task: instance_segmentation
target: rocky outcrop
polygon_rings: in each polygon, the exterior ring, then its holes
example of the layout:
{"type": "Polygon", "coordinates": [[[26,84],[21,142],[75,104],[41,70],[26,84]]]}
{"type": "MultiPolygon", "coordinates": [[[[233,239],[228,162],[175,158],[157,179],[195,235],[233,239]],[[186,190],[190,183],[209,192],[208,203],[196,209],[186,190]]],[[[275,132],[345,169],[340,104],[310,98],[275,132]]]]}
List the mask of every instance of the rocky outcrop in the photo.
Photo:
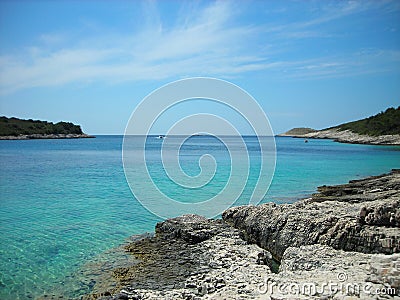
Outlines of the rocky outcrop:
{"type": "Polygon", "coordinates": [[[390,254],[400,252],[400,231],[399,227],[400,209],[400,172],[394,171],[389,175],[380,176],[363,180],[353,181],[348,184],[331,187],[324,186],[319,188],[321,192],[308,199],[302,200],[294,204],[278,205],[271,203],[258,206],[250,206],[236,207],[229,209],[223,213],[223,219],[235,227],[243,231],[247,240],[256,243],[266,250],[270,251],[277,260],[281,259],[286,249],[291,246],[298,247],[303,245],[322,244],[331,246],[336,249],[366,253],[381,253],[390,254]]]}
{"type": "Polygon", "coordinates": [[[318,130],[318,131],[303,133],[293,132],[289,131],[283,134],[278,135],[281,136],[288,136],[302,138],[328,139],[332,139],[338,142],[345,143],[363,144],[386,145],[400,145],[400,134],[390,135],[383,135],[377,136],[363,135],[353,132],[349,130],[341,130],[334,128],[332,129],[318,130]]]}
{"type": "Polygon", "coordinates": [[[347,252],[340,250],[335,250],[328,246],[316,244],[312,245],[287,248],[282,258],[278,274],[271,273],[260,289],[267,299],[394,299],[398,299],[400,276],[400,254],[389,255],[375,254],[366,254],[355,252],[347,252]]]}
{"type": "Polygon", "coordinates": [[[211,220],[195,215],[187,215],[157,223],[155,235],[136,240],[125,246],[126,251],[132,255],[137,263],[119,266],[111,271],[114,282],[109,288],[98,289],[102,282],[95,283],[92,293],[82,299],[282,299],[400,299],[400,239],[399,216],[400,172],[395,170],[390,174],[352,181],[345,185],[320,187],[312,197],[293,204],[276,205],[271,203],[258,206],[246,206],[231,208],[223,213],[223,219],[211,220]]]}
{"type": "Polygon", "coordinates": [[[141,262],[133,266],[119,267],[113,270],[113,277],[120,283],[107,290],[100,291],[95,287],[96,292],[86,296],[82,299],[202,299],[210,296],[218,298],[231,299],[255,299],[259,295],[257,286],[263,282],[265,275],[271,273],[270,268],[264,264],[265,250],[254,244],[250,244],[243,240],[240,231],[228,225],[221,220],[211,220],[195,215],[187,215],[167,220],[158,224],[155,236],[142,239],[126,245],[126,250],[141,262]]]}
{"type": "Polygon", "coordinates": [[[219,220],[213,221],[201,216],[197,215],[183,215],[183,216],[167,220],[163,222],[158,223],[155,230],[158,235],[168,239],[181,239],[189,243],[194,244],[207,240],[226,229],[226,226],[222,226],[221,221],[219,220]]]}

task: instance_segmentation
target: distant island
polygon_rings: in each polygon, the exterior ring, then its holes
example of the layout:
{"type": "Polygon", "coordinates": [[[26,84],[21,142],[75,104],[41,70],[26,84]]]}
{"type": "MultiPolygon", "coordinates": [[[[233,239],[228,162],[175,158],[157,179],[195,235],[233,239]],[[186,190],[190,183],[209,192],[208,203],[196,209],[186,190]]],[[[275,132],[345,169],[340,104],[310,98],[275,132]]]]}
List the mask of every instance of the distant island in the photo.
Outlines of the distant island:
{"type": "Polygon", "coordinates": [[[55,139],[78,138],[93,138],[93,136],[83,133],[80,125],[76,125],[70,122],[59,122],[55,124],[51,122],[30,119],[26,120],[13,117],[10,118],[3,116],[0,119],[0,139],[4,140],[15,139],[21,140],[26,139],[55,139]]]}
{"type": "Polygon", "coordinates": [[[305,138],[333,139],[338,142],[348,143],[363,144],[392,145],[400,145],[400,106],[396,108],[389,108],[385,111],[373,116],[360,120],[346,123],[336,126],[320,130],[317,130],[309,128],[294,128],[278,136],[287,136],[305,138]]]}

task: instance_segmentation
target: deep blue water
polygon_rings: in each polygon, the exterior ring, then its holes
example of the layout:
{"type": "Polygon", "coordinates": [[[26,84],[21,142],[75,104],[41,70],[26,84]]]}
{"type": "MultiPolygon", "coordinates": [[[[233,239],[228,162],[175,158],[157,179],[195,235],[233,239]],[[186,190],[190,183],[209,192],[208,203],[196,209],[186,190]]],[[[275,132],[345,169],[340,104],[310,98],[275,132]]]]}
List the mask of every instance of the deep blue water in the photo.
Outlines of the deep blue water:
{"type": "MultiPolygon", "coordinates": [[[[75,295],[89,291],[89,287],[74,276],[81,266],[109,248],[120,245],[129,236],[153,230],[156,222],[162,220],[149,212],[133,197],[125,178],[122,162],[122,136],[99,136],[93,139],[0,141],[0,222],[1,230],[0,253],[0,299],[28,299],[51,293],[63,294],[75,289],[75,295]]],[[[326,140],[311,140],[306,144],[302,139],[276,138],[277,152],[276,172],[269,190],[262,202],[274,201],[278,203],[291,202],[314,193],[318,185],[344,183],[351,179],[388,172],[393,168],[400,168],[400,147],[341,144],[326,140]]],[[[183,171],[194,176],[200,171],[197,160],[201,154],[211,153],[217,160],[216,182],[224,181],[229,174],[229,153],[225,147],[212,138],[197,136],[183,145],[180,154],[183,171]]],[[[212,183],[193,199],[165,185],[159,155],[160,139],[150,140],[148,150],[149,168],[161,190],[174,194],[183,201],[193,201],[218,193],[220,185],[212,183]]],[[[249,181],[238,203],[245,202],[251,192],[258,168],[256,162],[250,171],[249,181]]],[[[245,137],[246,144],[252,147],[255,137],[245,137]]]]}

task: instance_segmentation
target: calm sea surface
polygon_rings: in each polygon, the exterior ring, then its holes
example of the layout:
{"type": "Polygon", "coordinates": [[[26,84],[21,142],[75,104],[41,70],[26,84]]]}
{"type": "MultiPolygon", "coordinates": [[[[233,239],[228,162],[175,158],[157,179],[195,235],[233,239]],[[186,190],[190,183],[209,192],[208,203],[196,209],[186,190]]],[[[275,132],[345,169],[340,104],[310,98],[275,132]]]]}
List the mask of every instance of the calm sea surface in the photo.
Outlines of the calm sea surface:
{"type": "MultiPolygon", "coordinates": [[[[0,253],[0,299],[32,299],[47,294],[64,294],[67,298],[89,292],[94,283],[87,278],[80,278],[79,271],[83,265],[105,251],[122,243],[131,235],[151,231],[160,219],[149,212],[133,197],[125,178],[121,155],[123,136],[99,136],[95,139],[0,141],[0,224],[1,228],[0,253]]],[[[278,138],[276,139],[277,151],[276,171],[270,189],[262,202],[290,203],[313,193],[318,185],[346,183],[348,180],[388,172],[393,168],[400,168],[400,147],[341,144],[326,140],[311,140],[306,144],[302,139],[278,138]]],[[[198,159],[200,154],[211,153],[216,159],[218,168],[215,174],[217,182],[223,182],[227,177],[226,167],[230,161],[227,149],[214,138],[198,136],[191,139],[180,150],[182,169],[189,174],[196,175],[199,171],[198,159]]],[[[149,169],[155,179],[161,190],[172,191],[161,176],[159,152],[162,140],[149,138],[149,169]]],[[[251,172],[258,172],[255,164],[254,170],[250,170],[249,181],[238,203],[245,202],[257,177],[251,172]]],[[[199,193],[198,198],[206,198],[219,191],[220,185],[216,184],[199,193]]],[[[251,148],[256,139],[252,137],[245,137],[246,144],[251,148]]],[[[180,201],[195,201],[179,194],[180,201]]]]}

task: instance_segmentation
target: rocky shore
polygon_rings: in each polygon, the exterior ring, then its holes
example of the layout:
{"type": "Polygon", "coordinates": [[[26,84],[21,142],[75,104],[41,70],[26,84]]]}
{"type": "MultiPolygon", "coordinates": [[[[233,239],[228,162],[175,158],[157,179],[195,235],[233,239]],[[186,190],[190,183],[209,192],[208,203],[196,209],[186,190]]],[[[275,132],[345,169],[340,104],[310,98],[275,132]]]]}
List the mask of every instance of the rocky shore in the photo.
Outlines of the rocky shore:
{"type": "Polygon", "coordinates": [[[155,235],[149,235],[125,245],[125,251],[134,257],[135,262],[108,270],[113,282],[110,288],[104,288],[104,282],[94,282],[93,292],[82,299],[320,299],[400,299],[400,170],[394,170],[390,173],[353,181],[343,185],[318,187],[318,192],[311,197],[292,204],[278,205],[271,203],[254,206],[233,207],[224,212],[221,219],[212,220],[196,215],[187,215],[167,220],[156,225],[155,235]]]}
{"type": "Polygon", "coordinates": [[[332,139],[338,142],[345,143],[362,144],[385,145],[400,145],[400,134],[392,135],[383,135],[377,136],[361,135],[353,132],[349,130],[327,129],[323,130],[315,130],[304,128],[309,130],[301,130],[301,128],[296,128],[284,133],[277,136],[286,136],[302,138],[328,139],[332,139]]]}
{"type": "Polygon", "coordinates": [[[0,136],[0,140],[20,140],[39,139],[66,139],[87,138],[94,138],[96,137],[91,135],[85,134],[32,134],[28,135],[8,136],[0,136]]]}

